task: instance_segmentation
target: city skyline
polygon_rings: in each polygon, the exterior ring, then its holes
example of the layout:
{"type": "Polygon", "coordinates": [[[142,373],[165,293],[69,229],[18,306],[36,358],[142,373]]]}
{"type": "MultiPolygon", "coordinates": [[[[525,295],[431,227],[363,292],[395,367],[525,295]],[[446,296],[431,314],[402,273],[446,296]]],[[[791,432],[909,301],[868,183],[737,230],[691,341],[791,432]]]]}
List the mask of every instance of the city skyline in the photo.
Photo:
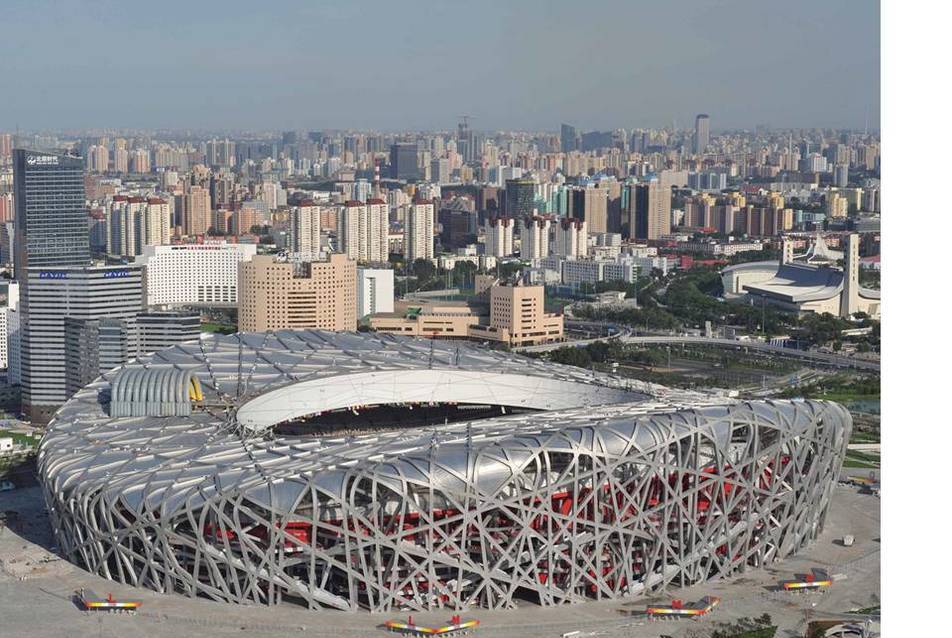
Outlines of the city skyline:
{"type": "Polygon", "coordinates": [[[634,6],[608,1],[582,11],[566,3],[493,4],[487,12],[420,2],[398,5],[295,7],[240,4],[227,10],[203,4],[180,11],[175,0],[160,13],[109,1],[76,8],[47,2],[11,3],[4,12],[10,35],[0,46],[0,55],[12,61],[9,81],[19,89],[0,110],[0,119],[8,129],[90,128],[191,129],[199,128],[352,129],[411,130],[452,129],[460,112],[472,115],[474,130],[553,130],[563,120],[583,129],[610,128],[636,122],[647,128],[690,127],[696,113],[711,113],[713,131],[761,126],[879,129],[879,8],[874,4],[857,13],[852,3],[811,1],[793,6],[765,6],[745,0],[724,5],[634,6]],[[78,33],[85,53],[74,54],[78,33]],[[70,100],[53,98],[68,90],[70,100]]]}

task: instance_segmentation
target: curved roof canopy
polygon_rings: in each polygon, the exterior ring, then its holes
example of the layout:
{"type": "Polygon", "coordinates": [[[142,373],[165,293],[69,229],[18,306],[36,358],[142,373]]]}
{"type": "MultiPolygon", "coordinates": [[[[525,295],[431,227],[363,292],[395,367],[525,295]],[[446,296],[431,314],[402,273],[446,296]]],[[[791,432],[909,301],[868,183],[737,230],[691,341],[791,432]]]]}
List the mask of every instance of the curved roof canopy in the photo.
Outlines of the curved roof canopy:
{"type": "Polygon", "coordinates": [[[188,416],[192,410],[192,401],[202,401],[203,395],[198,378],[189,371],[167,366],[133,367],[122,369],[115,377],[111,387],[110,416],[117,417],[148,416],[156,417],[171,416],[188,416]]]}

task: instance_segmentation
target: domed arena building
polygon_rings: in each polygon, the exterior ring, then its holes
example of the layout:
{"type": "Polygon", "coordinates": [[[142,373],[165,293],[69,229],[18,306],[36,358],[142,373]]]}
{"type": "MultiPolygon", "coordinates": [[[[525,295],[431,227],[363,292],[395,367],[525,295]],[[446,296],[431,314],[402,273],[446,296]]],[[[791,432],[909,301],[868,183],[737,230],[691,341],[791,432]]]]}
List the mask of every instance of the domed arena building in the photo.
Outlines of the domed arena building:
{"type": "Polygon", "coordinates": [[[847,410],[834,403],[798,400],[743,402],[715,395],[669,389],[465,344],[364,333],[281,331],[211,337],[146,356],[115,370],[81,390],[56,414],[40,447],[38,468],[60,549],[73,562],[105,578],[122,583],[232,603],[292,604],[346,610],[508,608],[523,600],[546,606],[635,596],[733,574],[790,556],[811,542],[822,529],[852,426],[847,410]]]}

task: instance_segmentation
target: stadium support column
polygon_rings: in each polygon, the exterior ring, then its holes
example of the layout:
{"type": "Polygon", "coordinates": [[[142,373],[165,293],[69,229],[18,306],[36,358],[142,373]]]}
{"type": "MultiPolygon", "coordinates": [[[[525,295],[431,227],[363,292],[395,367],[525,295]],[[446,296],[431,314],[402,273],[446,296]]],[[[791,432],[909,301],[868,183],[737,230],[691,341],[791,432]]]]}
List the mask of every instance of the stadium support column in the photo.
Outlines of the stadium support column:
{"type": "Polygon", "coordinates": [[[858,234],[852,233],[847,236],[844,257],[844,271],[843,288],[840,300],[840,315],[847,318],[859,310],[859,238],[858,234]]]}

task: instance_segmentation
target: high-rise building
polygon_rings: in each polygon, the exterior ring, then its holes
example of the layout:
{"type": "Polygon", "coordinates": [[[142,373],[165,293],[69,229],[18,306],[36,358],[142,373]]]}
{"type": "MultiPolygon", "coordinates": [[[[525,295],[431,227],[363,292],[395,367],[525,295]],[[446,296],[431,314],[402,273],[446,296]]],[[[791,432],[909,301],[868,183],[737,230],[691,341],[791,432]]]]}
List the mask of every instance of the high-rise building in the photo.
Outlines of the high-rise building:
{"type": "Polygon", "coordinates": [[[684,219],[682,225],[692,228],[708,228],[714,225],[716,198],[708,193],[703,193],[686,201],[684,205],[684,219]]]}
{"type": "Polygon", "coordinates": [[[13,146],[13,139],[11,134],[7,133],[2,133],[0,136],[0,163],[3,163],[12,156],[13,146]]]}
{"type": "Polygon", "coordinates": [[[484,229],[485,239],[485,253],[487,256],[500,257],[505,257],[513,255],[514,251],[513,243],[515,222],[511,217],[493,217],[486,220],[484,229]]]}
{"type": "Polygon", "coordinates": [[[21,378],[21,367],[20,362],[21,358],[20,303],[20,283],[12,281],[8,283],[6,300],[0,312],[3,312],[4,330],[0,337],[4,342],[6,353],[7,382],[12,385],[19,385],[21,378]]]}
{"type": "Polygon", "coordinates": [[[561,144],[561,151],[564,153],[570,152],[578,150],[579,142],[579,137],[576,128],[567,124],[562,124],[560,140],[561,144]]]}
{"type": "Polygon", "coordinates": [[[235,193],[235,182],[234,177],[228,170],[218,170],[210,176],[208,186],[211,205],[213,209],[227,208],[232,206],[235,193]]]}
{"type": "Polygon", "coordinates": [[[341,209],[338,233],[341,251],[350,258],[363,263],[374,262],[387,262],[389,254],[388,240],[389,228],[389,207],[383,200],[372,199],[367,202],[347,201],[341,209]]]}
{"type": "Polygon", "coordinates": [[[15,312],[19,304],[19,284],[14,281],[5,280],[0,282],[0,369],[5,369],[9,370],[10,365],[11,339],[9,338],[11,325],[9,323],[10,315],[11,311],[15,312]]]}
{"type": "Polygon", "coordinates": [[[555,230],[554,255],[565,257],[585,257],[588,253],[588,241],[587,224],[583,219],[563,218],[557,224],[555,230]]]}
{"type": "Polygon", "coordinates": [[[189,312],[146,311],[138,314],[135,319],[134,325],[135,333],[135,347],[138,355],[144,355],[183,343],[201,338],[201,315],[189,312]]]}
{"type": "Polygon", "coordinates": [[[200,335],[200,315],[168,312],[152,313],[142,312],[131,318],[102,317],[89,319],[66,317],[64,326],[67,394],[71,395],[105,373],[125,363],[132,358],[198,339],[200,335]]]}
{"type": "Polygon", "coordinates": [[[14,262],[15,246],[15,224],[12,220],[4,223],[0,224],[0,263],[4,266],[12,266],[14,262]]]}
{"type": "Polygon", "coordinates": [[[694,150],[695,154],[701,154],[705,153],[710,141],[710,117],[706,114],[700,114],[696,116],[695,124],[694,145],[694,150]]]}
{"type": "Polygon", "coordinates": [[[800,161],[800,171],[808,173],[827,172],[828,168],[828,163],[827,158],[818,153],[810,153],[802,158],[800,161]]]}
{"type": "Polygon", "coordinates": [[[366,268],[357,268],[357,315],[359,319],[373,314],[394,312],[394,271],[390,269],[366,268]]]}
{"type": "Polygon", "coordinates": [[[628,206],[628,238],[640,240],[655,240],[666,234],[670,233],[671,227],[670,210],[671,200],[670,187],[663,187],[662,180],[656,177],[651,177],[648,181],[629,185],[628,206]]]}
{"type": "Polygon", "coordinates": [[[478,214],[475,209],[473,200],[461,197],[457,197],[447,201],[442,201],[438,216],[440,231],[440,241],[443,248],[448,249],[459,248],[476,242],[478,214]]]}
{"type": "Polygon", "coordinates": [[[621,233],[623,228],[622,199],[623,184],[615,179],[601,180],[598,184],[599,188],[604,188],[607,192],[607,232],[612,233],[621,233]]]}
{"type": "Polygon", "coordinates": [[[118,319],[132,318],[141,311],[143,304],[141,268],[136,266],[79,266],[71,267],[28,268],[25,287],[21,292],[21,378],[23,410],[33,422],[46,422],[60,405],[68,399],[66,348],[66,318],[81,321],[107,318],[118,319]]]}
{"type": "Polygon", "coordinates": [[[462,157],[464,163],[470,163],[474,162],[478,152],[475,135],[469,126],[468,119],[465,115],[458,125],[457,137],[456,141],[457,145],[457,151],[462,157]]]}
{"type": "Polygon", "coordinates": [[[182,209],[182,221],[183,231],[185,235],[193,236],[204,235],[212,225],[212,214],[210,194],[207,188],[196,185],[189,185],[181,196],[183,204],[182,209]]]}
{"type": "Polygon", "coordinates": [[[538,216],[534,216],[524,220],[523,233],[520,249],[520,254],[523,259],[540,259],[549,256],[549,238],[551,223],[550,218],[538,216]]]}
{"type": "Polygon", "coordinates": [[[433,201],[421,200],[415,200],[408,208],[404,225],[404,247],[405,259],[408,264],[418,259],[433,259],[434,253],[435,207],[433,201]]]}
{"type": "Polygon", "coordinates": [[[535,206],[535,197],[536,183],[531,179],[510,179],[505,181],[505,206],[506,216],[516,220],[523,220],[533,215],[535,206]]]}
{"type": "Polygon", "coordinates": [[[128,151],[124,148],[118,148],[114,151],[113,170],[117,173],[127,173],[129,170],[130,161],[128,151]]]}
{"type": "Polygon", "coordinates": [[[14,149],[15,257],[15,269],[19,280],[26,281],[27,268],[82,266],[90,262],[89,229],[86,208],[83,161],[79,158],[21,149],[14,149]]]}
{"type": "Polygon", "coordinates": [[[130,335],[132,319],[122,318],[98,318],[86,319],[66,316],[64,323],[65,396],[69,397],[104,373],[125,363],[132,355],[130,351],[130,335]]]}
{"type": "Polygon", "coordinates": [[[284,329],[308,328],[339,331],[354,331],[357,326],[357,299],[356,262],[341,254],[330,254],[328,261],[281,261],[272,256],[261,255],[241,264],[239,270],[239,294],[238,327],[239,331],[262,331],[284,329]]]}
{"type": "Polygon", "coordinates": [[[13,194],[9,192],[0,193],[0,223],[12,222],[15,216],[13,194]]]}
{"type": "Polygon", "coordinates": [[[131,152],[130,157],[130,168],[133,173],[143,174],[151,172],[151,163],[149,151],[141,148],[131,152]]]}
{"type": "Polygon", "coordinates": [[[304,258],[309,259],[315,257],[320,253],[321,243],[321,225],[320,220],[322,208],[313,204],[313,202],[307,201],[290,209],[288,221],[289,231],[289,245],[291,252],[300,255],[304,258]]]}
{"type": "Polygon", "coordinates": [[[568,190],[567,209],[567,217],[585,220],[588,232],[595,234],[608,232],[608,190],[594,185],[573,188],[568,190]]]}
{"type": "Polygon", "coordinates": [[[144,267],[146,302],[148,306],[166,307],[187,306],[191,305],[236,307],[238,303],[238,264],[250,260],[257,252],[256,246],[249,244],[233,244],[220,241],[207,241],[200,244],[191,244],[152,246],[145,247],[143,254],[137,257],[136,264],[144,267]]]}
{"type": "Polygon", "coordinates": [[[765,208],[748,205],[742,210],[738,210],[734,214],[733,228],[751,236],[774,236],[793,228],[793,210],[789,208],[765,208]]]}
{"type": "Polygon", "coordinates": [[[145,246],[169,244],[171,235],[171,205],[165,200],[158,197],[145,198],[138,196],[115,195],[111,204],[105,210],[105,218],[107,235],[106,252],[112,256],[125,257],[133,257],[142,253],[145,246]]]}
{"type": "Polygon", "coordinates": [[[830,192],[825,195],[827,217],[835,219],[838,218],[846,218],[848,215],[848,203],[846,197],[837,192],[830,192]]]}
{"type": "Polygon", "coordinates": [[[390,153],[390,165],[391,177],[395,179],[410,180],[416,180],[421,178],[418,162],[418,148],[416,143],[396,143],[391,146],[390,153]]]}
{"type": "Polygon", "coordinates": [[[86,150],[86,166],[88,171],[98,173],[103,173],[109,171],[109,152],[107,147],[103,145],[91,145],[86,150]]]}
{"type": "Polygon", "coordinates": [[[840,188],[847,188],[849,181],[849,164],[839,164],[835,166],[834,172],[835,180],[835,185],[840,188]]]}
{"type": "Polygon", "coordinates": [[[451,171],[448,159],[443,158],[432,159],[430,165],[430,178],[434,183],[441,184],[449,182],[452,171],[451,171]]]}

